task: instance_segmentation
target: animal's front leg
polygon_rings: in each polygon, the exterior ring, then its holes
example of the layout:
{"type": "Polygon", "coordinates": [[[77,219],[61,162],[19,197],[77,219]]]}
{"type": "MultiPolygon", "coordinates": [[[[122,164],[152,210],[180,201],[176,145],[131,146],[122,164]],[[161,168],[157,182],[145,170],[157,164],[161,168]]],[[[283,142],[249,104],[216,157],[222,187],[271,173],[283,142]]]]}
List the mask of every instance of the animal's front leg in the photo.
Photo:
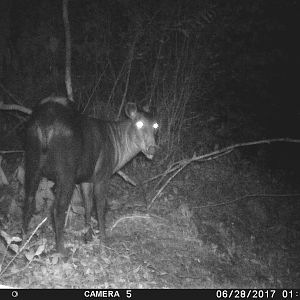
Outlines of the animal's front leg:
{"type": "Polygon", "coordinates": [[[96,205],[96,209],[98,222],[98,226],[101,239],[105,239],[105,222],[106,202],[106,197],[105,192],[108,184],[107,180],[100,180],[95,183],[94,184],[94,197],[96,205]]]}
{"type": "Polygon", "coordinates": [[[85,223],[87,230],[84,237],[85,241],[87,242],[92,240],[93,232],[91,222],[91,213],[93,201],[93,183],[83,183],[80,185],[81,197],[82,195],[85,211],[85,223]]]}
{"type": "Polygon", "coordinates": [[[53,226],[55,233],[56,243],[56,247],[57,251],[67,257],[67,252],[64,246],[64,228],[66,213],[69,204],[75,187],[74,181],[70,178],[66,179],[67,178],[59,178],[57,181],[56,194],[55,201],[53,205],[52,218],[53,216],[53,226]]]}

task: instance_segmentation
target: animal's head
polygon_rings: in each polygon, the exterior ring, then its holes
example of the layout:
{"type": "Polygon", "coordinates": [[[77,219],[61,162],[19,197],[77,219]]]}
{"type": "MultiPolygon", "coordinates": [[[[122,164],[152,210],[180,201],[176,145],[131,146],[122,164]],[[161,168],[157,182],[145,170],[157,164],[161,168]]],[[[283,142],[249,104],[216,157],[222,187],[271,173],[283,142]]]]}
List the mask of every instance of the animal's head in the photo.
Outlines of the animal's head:
{"type": "Polygon", "coordinates": [[[132,121],[130,128],[130,133],[131,139],[135,146],[139,148],[139,150],[143,152],[147,158],[152,159],[157,147],[155,140],[155,137],[158,130],[159,126],[157,122],[149,112],[141,112],[137,110],[136,104],[132,103],[127,103],[125,110],[126,114],[132,121]]]}

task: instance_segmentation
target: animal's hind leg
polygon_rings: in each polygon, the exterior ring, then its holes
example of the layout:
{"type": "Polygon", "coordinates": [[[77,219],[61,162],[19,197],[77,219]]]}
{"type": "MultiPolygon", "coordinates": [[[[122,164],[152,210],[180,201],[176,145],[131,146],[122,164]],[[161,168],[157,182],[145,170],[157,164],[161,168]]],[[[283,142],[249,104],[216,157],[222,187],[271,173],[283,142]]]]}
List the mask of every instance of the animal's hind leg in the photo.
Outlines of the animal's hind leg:
{"type": "Polygon", "coordinates": [[[52,215],[53,223],[53,227],[55,232],[56,246],[57,251],[64,255],[67,254],[64,245],[64,227],[66,212],[72,196],[75,187],[74,180],[72,177],[65,175],[60,175],[56,181],[56,194],[55,201],[53,205],[52,215]]]}
{"type": "Polygon", "coordinates": [[[93,230],[92,232],[91,217],[91,212],[93,201],[93,183],[82,183],[80,186],[81,195],[84,203],[85,213],[85,223],[87,230],[84,237],[85,241],[87,242],[92,240],[93,230]]]}
{"type": "Polygon", "coordinates": [[[25,199],[23,207],[23,229],[25,233],[27,233],[29,224],[32,216],[36,209],[36,203],[35,198],[36,192],[38,188],[41,177],[41,172],[40,168],[39,161],[35,159],[32,159],[32,154],[29,153],[26,158],[25,175],[25,199]]]}

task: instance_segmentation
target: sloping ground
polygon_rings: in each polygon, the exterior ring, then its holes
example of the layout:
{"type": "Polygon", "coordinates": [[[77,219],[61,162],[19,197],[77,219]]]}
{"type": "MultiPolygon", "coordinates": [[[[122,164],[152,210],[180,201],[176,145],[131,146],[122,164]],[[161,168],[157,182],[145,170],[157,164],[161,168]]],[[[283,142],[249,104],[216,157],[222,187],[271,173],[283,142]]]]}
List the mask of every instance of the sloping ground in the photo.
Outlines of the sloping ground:
{"type": "MultiPolygon", "coordinates": [[[[29,249],[37,249],[39,245],[46,241],[46,249],[30,263],[21,254],[0,279],[0,283],[25,288],[220,288],[230,287],[257,288],[294,288],[300,286],[299,250],[300,244],[299,197],[286,196],[282,197],[269,195],[293,192],[280,176],[275,176],[264,171],[260,171],[252,164],[235,153],[214,161],[192,165],[178,174],[157,199],[153,203],[151,209],[147,212],[144,198],[146,194],[148,203],[153,195],[153,182],[147,185],[144,191],[130,187],[116,176],[111,185],[109,196],[109,208],[106,219],[108,240],[104,245],[96,237],[91,243],[85,244],[82,239],[83,219],[83,209],[76,200],[73,206],[73,213],[70,214],[66,237],[67,245],[74,253],[67,262],[57,262],[56,256],[49,253],[54,244],[54,237],[50,225],[41,228],[35,238],[30,242],[29,249]]],[[[1,229],[13,235],[20,226],[11,216],[1,229]]],[[[135,177],[144,178],[152,172],[154,176],[158,171],[150,170],[148,164],[137,167],[142,171],[135,177]]],[[[51,201],[43,200],[47,207],[51,201]]],[[[9,259],[4,260],[3,269],[9,259]]],[[[5,251],[1,248],[1,257],[5,251]]],[[[48,209],[43,209],[46,215],[48,209]]]]}

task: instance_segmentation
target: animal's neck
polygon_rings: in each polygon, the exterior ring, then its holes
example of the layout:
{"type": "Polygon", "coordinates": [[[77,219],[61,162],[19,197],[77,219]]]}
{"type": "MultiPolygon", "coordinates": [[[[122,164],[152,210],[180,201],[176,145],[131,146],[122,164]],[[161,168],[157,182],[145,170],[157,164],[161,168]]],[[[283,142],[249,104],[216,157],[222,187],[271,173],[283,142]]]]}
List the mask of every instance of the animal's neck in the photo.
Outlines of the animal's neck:
{"type": "Polygon", "coordinates": [[[113,143],[115,152],[115,162],[114,173],[120,169],[135,156],[141,151],[134,141],[132,134],[131,135],[130,130],[131,121],[127,120],[121,122],[111,123],[111,127],[113,139],[113,143]]]}

